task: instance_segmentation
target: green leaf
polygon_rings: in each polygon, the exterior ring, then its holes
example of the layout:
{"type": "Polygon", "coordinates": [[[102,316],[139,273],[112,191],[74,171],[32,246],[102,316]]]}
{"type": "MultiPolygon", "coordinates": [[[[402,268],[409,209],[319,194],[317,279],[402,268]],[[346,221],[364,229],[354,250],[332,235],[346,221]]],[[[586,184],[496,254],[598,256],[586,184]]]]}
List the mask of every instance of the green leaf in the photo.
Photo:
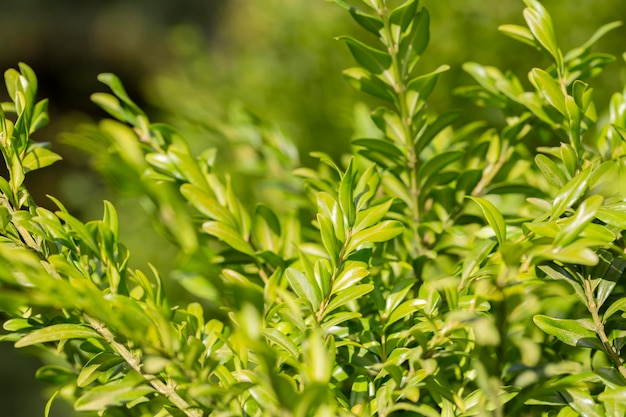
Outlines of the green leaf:
{"type": "Polygon", "coordinates": [[[314,277],[308,277],[300,271],[291,267],[286,269],[285,275],[291,287],[300,298],[306,300],[313,310],[316,311],[320,306],[322,299],[321,291],[314,277]]]}
{"type": "Polygon", "coordinates": [[[119,100],[114,96],[110,94],[104,93],[95,93],[91,95],[91,101],[115,118],[115,119],[126,122],[131,123],[133,122],[133,118],[122,106],[119,100]]]}
{"type": "Polygon", "coordinates": [[[394,85],[394,80],[389,70],[391,66],[391,58],[387,53],[371,47],[349,36],[342,36],[337,39],[344,41],[347,45],[355,59],[361,66],[371,73],[381,76],[383,80],[386,80],[389,85],[394,85]]]}
{"type": "Polygon", "coordinates": [[[354,223],[353,234],[372,226],[379,222],[388,212],[395,199],[389,199],[384,202],[368,208],[357,213],[356,218],[355,225],[354,223]]]}
{"type": "MultiPolygon", "coordinates": [[[[345,214],[341,207],[339,202],[329,193],[322,191],[317,194],[318,218],[322,234],[328,233],[332,230],[336,239],[342,242],[345,240],[346,228],[345,220],[344,215],[345,214]]],[[[350,204],[347,201],[346,204],[350,204]]]]}
{"type": "Polygon", "coordinates": [[[550,218],[553,219],[560,217],[564,213],[566,209],[571,207],[584,193],[586,191],[589,179],[592,173],[592,167],[589,166],[579,173],[560,190],[553,203],[552,209],[550,213],[550,218]]]}
{"type": "Polygon", "coordinates": [[[449,151],[443,152],[427,160],[421,167],[418,174],[421,183],[424,184],[430,177],[438,175],[443,168],[448,167],[452,163],[465,155],[465,151],[449,151]]]}
{"type": "Polygon", "coordinates": [[[123,358],[116,354],[105,352],[101,352],[90,359],[81,369],[76,381],[76,385],[79,387],[86,387],[102,375],[102,373],[119,364],[124,362],[123,358]]]}
{"type": "Polygon", "coordinates": [[[36,370],[35,375],[36,379],[44,382],[49,384],[60,385],[71,383],[73,384],[73,380],[75,379],[75,374],[74,370],[63,366],[55,365],[45,365],[36,370]]]}
{"type": "Polygon", "coordinates": [[[571,408],[579,414],[577,415],[588,417],[605,417],[606,415],[604,412],[603,407],[595,402],[593,398],[589,393],[582,390],[571,387],[568,387],[559,393],[568,403],[571,408]]]}
{"type": "Polygon", "coordinates": [[[50,150],[43,147],[36,147],[26,154],[26,155],[22,161],[22,164],[24,169],[24,173],[26,173],[51,165],[57,161],[61,160],[63,158],[61,156],[55,153],[50,150]]]}
{"type": "Polygon", "coordinates": [[[418,135],[415,146],[415,150],[418,154],[444,129],[456,121],[461,116],[461,111],[451,111],[440,115],[432,122],[429,123],[426,129],[418,135]]]}
{"type": "Polygon", "coordinates": [[[57,324],[33,331],[28,334],[15,343],[15,347],[19,348],[37,344],[63,340],[70,339],[78,339],[101,338],[100,334],[87,326],[75,324],[57,324]]]}
{"type": "Polygon", "coordinates": [[[609,206],[605,206],[600,208],[599,208],[596,214],[597,218],[607,224],[618,228],[622,230],[626,230],[626,212],[616,210],[609,206]]]}
{"type": "Polygon", "coordinates": [[[79,242],[85,244],[94,254],[98,254],[100,252],[94,236],[87,227],[87,226],[71,215],[64,211],[60,211],[62,212],[57,212],[58,217],[64,221],[68,227],[70,232],[73,232],[74,235],[78,237],[79,242]]]}
{"type": "Polygon", "coordinates": [[[268,250],[274,252],[278,252],[280,241],[281,232],[280,221],[276,215],[268,206],[260,204],[256,206],[253,227],[253,238],[263,250],[268,250]]]}
{"type": "Polygon", "coordinates": [[[113,93],[127,105],[128,105],[135,115],[145,115],[143,111],[131,100],[126,91],[122,83],[119,78],[115,75],[111,73],[102,73],[98,75],[97,79],[101,82],[109,87],[113,93]]]}
{"type": "Polygon", "coordinates": [[[447,65],[441,65],[435,70],[429,73],[414,78],[406,85],[406,100],[409,113],[412,116],[416,115],[423,107],[426,101],[434,89],[440,73],[445,72],[451,68],[447,65]]]}
{"type": "Polygon", "coordinates": [[[236,250],[243,253],[251,256],[255,256],[255,252],[251,245],[234,229],[227,224],[215,221],[208,221],[203,223],[202,228],[205,232],[217,238],[236,250]]]}
{"type": "MultiPolygon", "coordinates": [[[[342,176],[338,191],[339,203],[341,210],[345,217],[349,226],[353,225],[356,217],[354,192],[356,175],[354,164],[354,158],[352,158],[346,170],[342,176]]],[[[341,240],[344,240],[344,234],[337,237],[341,240]]]]}
{"type": "Polygon", "coordinates": [[[370,384],[369,380],[366,375],[358,375],[353,382],[350,397],[350,405],[353,410],[358,409],[362,409],[356,406],[362,405],[368,402],[370,398],[370,384]]]}
{"type": "Polygon", "coordinates": [[[350,68],[343,71],[343,75],[354,88],[367,94],[384,99],[390,102],[394,102],[394,96],[390,87],[365,69],[358,67],[350,68]]]}
{"type": "Polygon", "coordinates": [[[510,24],[506,24],[498,27],[499,31],[508,36],[519,41],[527,44],[535,48],[539,49],[540,45],[536,42],[534,37],[531,31],[526,27],[510,24]]]}
{"type": "Polygon", "coordinates": [[[54,401],[57,396],[60,392],[60,390],[58,390],[54,392],[54,393],[48,400],[46,403],[44,411],[44,417],[49,417],[51,408],[54,401]]]}
{"type": "Polygon", "coordinates": [[[607,33],[621,26],[623,22],[615,21],[602,26],[582,45],[569,51],[564,58],[566,62],[571,61],[579,57],[588,53],[589,49],[595,45],[599,39],[603,37],[607,33]]]}
{"type": "Polygon", "coordinates": [[[372,284],[360,284],[355,286],[345,289],[333,295],[333,297],[324,311],[324,316],[326,316],[331,312],[336,309],[356,299],[357,299],[370,292],[375,288],[372,284]]]}
{"type": "Polygon", "coordinates": [[[606,390],[598,395],[598,400],[604,402],[613,401],[618,402],[623,404],[626,400],[626,387],[617,387],[619,388],[609,389],[607,388],[606,390]]]}
{"type": "Polygon", "coordinates": [[[359,25],[373,34],[378,35],[379,31],[384,27],[383,22],[379,18],[375,16],[362,11],[349,4],[344,0],[333,0],[331,1],[349,11],[352,17],[359,25]]]}
{"type": "Polygon", "coordinates": [[[386,329],[393,324],[398,321],[403,319],[426,305],[428,303],[424,300],[420,299],[412,299],[404,302],[394,309],[385,322],[384,329],[386,329]]]}
{"type": "Polygon", "coordinates": [[[574,177],[576,175],[576,171],[579,165],[578,155],[577,157],[576,150],[568,143],[562,143],[560,149],[560,155],[566,169],[570,177],[574,177]]]}
{"type": "Polygon", "coordinates": [[[335,293],[354,285],[369,275],[369,271],[366,267],[364,263],[360,262],[355,262],[354,264],[350,264],[345,266],[343,271],[336,279],[333,284],[332,288],[332,292],[335,293]]]}
{"type": "Polygon", "coordinates": [[[391,12],[389,16],[389,21],[392,26],[392,30],[395,36],[395,40],[398,41],[399,35],[406,32],[410,24],[414,22],[418,10],[419,0],[409,0],[391,12]]]}
{"type": "Polygon", "coordinates": [[[557,64],[557,68],[562,68],[563,60],[560,50],[558,48],[551,18],[545,8],[536,0],[524,0],[524,2],[528,7],[523,12],[524,17],[528,25],[530,30],[535,38],[552,56],[557,64]]]}
{"type": "Polygon", "coordinates": [[[533,318],[534,323],[543,331],[555,337],[564,343],[573,346],[591,348],[601,350],[603,349],[602,344],[594,331],[590,329],[588,324],[580,320],[566,319],[558,319],[543,315],[535,315],[533,318]]]}
{"type": "Polygon", "coordinates": [[[609,306],[603,316],[603,320],[606,321],[612,316],[619,311],[626,311],[626,296],[625,298],[621,298],[616,301],[609,306]]]}
{"type": "Polygon", "coordinates": [[[353,252],[361,245],[365,243],[375,243],[388,241],[401,234],[404,230],[404,226],[401,222],[393,220],[385,220],[373,226],[360,231],[353,235],[348,242],[346,252],[348,254],[353,252]]]}
{"type": "Polygon", "coordinates": [[[209,193],[196,186],[188,183],[183,185],[179,188],[181,193],[191,204],[195,208],[210,219],[225,223],[231,227],[235,227],[236,221],[231,212],[224,207],[213,197],[209,193]]]}
{"type": "Polygon", "coordinates": [[[483,198],[479,197],[474,197],[468,196],[468,198],[478,204],[485,218],[490,226],[494,231],[497,240],[500,245],[506,240],[506,224],[502,215],[494,205],[489,201],[483,198]]]}
{"type": "Polygon", "coordinates": [[[298,359],[300,355],[299,350],[299,346],[293,341],[288,337],[277,329],[273,328],[263,329],[263,334],[267,339],[283,349],[291,355],[293,359],[298,359]]]}
{"type": "Polygon", "coordinates": [[[541,154],[537,154],[535,158],[535,162],[540,170],[549,182],[559,187],[563,187],[567,182],[567,178],[563,171],[560,169],[556,163],[546,156],[541,154]]]}
{"type": "Polygon", "coordinates": [[[558,247],[566,246],[576,239],[590,222],[595,219],[595,215],[597,211],[602,205],[604,198],[599,195],[594,195],[585,200],[578,208],[573,216],[567,219],[567,222],[560,223],[563,227],[555,237],[553,244],[558,247]]]}
{"type": "Polygon", "coordinates": [[[551,106],[555,108],[558,112],[567,117],[568,113],[565,101],[565,94],[561,89],[557,81],[552,78],[552,76],[545,71],[538,68],[531,69],[529,76],[530,80],[536,88],[551,106]]]}
{"type": "Polygon", "coordinates": [[[78,411],[99,411],[118,406],[137,400],[142,397],[154,392],[153,388],[147,385],[142,385],[136,386],[121,382],[123,383],[112,383],[102,386],[98,386],[88,391],[76,400],[73,407],[78,411]]]}
{"type": "Polygon", "coordinates": [[[103,223],[105,224],[112,233],[114,238],[114,241],[117,242],[119,237],[119,221],[117,212],[114,206],[110,202],[105,200],[103,203],[104,205],[103,223]]]}
{"type": "Polygon", "coordinates": [[[401,61],[408,64],[407,72],[410,73],[427,47],[429,42],[430,36],[429,30],[430,24],[430,16],[427,9],[422,8],[413,20],[409,34],[404,36],[401,40],[399,46],[399,54],[401,61]]]}

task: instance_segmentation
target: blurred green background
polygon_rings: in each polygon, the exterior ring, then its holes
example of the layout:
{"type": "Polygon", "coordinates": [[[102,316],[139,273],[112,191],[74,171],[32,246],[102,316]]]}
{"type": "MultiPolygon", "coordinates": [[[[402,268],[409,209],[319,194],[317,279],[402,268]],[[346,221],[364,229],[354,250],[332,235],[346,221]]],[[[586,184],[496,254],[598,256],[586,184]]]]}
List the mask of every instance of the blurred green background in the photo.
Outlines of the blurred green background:
{"type": "MultiPolygon", "coordinates": [[[[0,3],[0,66],[3,70],[23,62],[32,66],[40,80],[40,97],[49,97],[52,122],[35,139],[53,142],[53,148],[66,158],[61,163],[35,174],[28,180],[40,204],[49,205],[44,194],[54,194],[83,219],[100,218],[103,198],[114,200],[122,216],[122,236],[131,252],[134,266],[144,268],[149,261],[166,272],[174,263],[175,249],[153,231],[148,218],[130,193],[111,191],[105,182],[91,170],[85,155],[57,140],[60,132],[76,131],[78,125],[90,123],[104,116],[89,100],[90,93],[104,90],[95,79],[99,72],[114,72],[121,77],[130,93],[153,119],[169,122],[184,132],[195,149],[218,147],[224,167],[231,160],[246,160],[235,151],[243,133],[237,129],[245,109],[281,131],[298,146],[301,164],[313,164],[308,152],[319,149],[337,157],[348,151],[354,125],[354,104],[361,100],[371,107],[379,105],[354,91],[341,77],[341,70],[354,65],[345,47],[332,37],[348,33],[369,40],[342,9],[322,0],[94,0],[87,2],[66,0],[24,0],[0,3]]],[[[429,106],[435,111],[462,107],[466,120],[481,118],[498,124],[500,116],[493,110],[477,109],[452,95],[453,88],[473,82],[459,67],[468,60],[513,70],[525,83],[531,66],[547,66],[548,60],[538,52],[498,33],[497,26],[507,23],[523,24],[521,0],[422,0],[432,16],[431,43],[418,71],[428,72],[445,63],[452,69],[442,76],[429,106]]],[[[7,344],[0,347],[0,417],[41,416],[46,396],[33,376],[38,363],[7,344]]],[[[551,12],[561,47],[566,51],[584,42],[600,25],[626,17],[626,0],[544,0],[544,5],[551,12]]],[[[591,84],[597,89],[596,102],[601,110],[612,93],[621,89],[626,81],[625,63],[620,59],[591,84]]],[[[596,50],[621,56],[625,49],[626,30],[622,27],[601,40],[596,50]]],[[[69,411],[55,404],[52,415],[67,416],[69,411]]]]}

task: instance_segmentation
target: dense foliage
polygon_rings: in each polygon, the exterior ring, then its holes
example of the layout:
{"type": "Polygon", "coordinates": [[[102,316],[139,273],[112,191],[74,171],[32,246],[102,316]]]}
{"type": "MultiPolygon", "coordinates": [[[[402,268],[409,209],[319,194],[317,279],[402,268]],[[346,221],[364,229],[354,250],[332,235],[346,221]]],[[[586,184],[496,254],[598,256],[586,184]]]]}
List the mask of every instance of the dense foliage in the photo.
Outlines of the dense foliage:
{"type": "Polygon", "coordinates": [[[10,99],[0,111],[0,146],[9,175],[0,181],[0,310],[6,315],[4,340],[33,349],[50,362],[38,370],[37,377],[59,387],[44,411],[48,414],[57,395],[72,402],[76,410],[107,416],[364,416],[368,415],[465,416],[481,415],[616,416],[626,415],[626,383],[623,278],[626,262],[622,233],[626,228],[625,181],[626,91],[614,94],[600,123],[588,82],[616,58],[592,51],[593,44],[620,23],[605,24],[582,45],[565,53],[559,48],[550,16],[537,0],[525,0],[525,26],[503,25],[501,32],[546,54],[552,62],[548,68],[529,68],[527,84],[510,72],[470,62],[463,66],[478,85],[458,88],[455,93],[503,113],[504,127],[477,121],[458,127],[459,112],[432,113],[426,103],[446,65],[424,74],[418,66],[429,41],[429,13],[414,0],[336,0],[367,33],[368,38],[341,37],[358,65],[344,71],[345,78],[359,90],[380,100],[380,108],[357,112],[358,137],[352,141],[353,154],[338,162],[318,151],[319,169],[298,168],[294,146],[278,131],[244,110],[222,131],[241,138],[235,169],[246,163],[255,171],[254,196],[238,194],[237,176],[222,172],[214,148],[194,154],[183,136],[171,126],[151,122],[111,73],[98,78],[113,92],[93,94],[93,101],[114,117],[69,136],[66,140],[93,155],[96,167],[114,184],[141,199],[159,230],[180,248],[177,270],[171,275],[196,301],[183,305],[173,304],[155,267],[149,273],[129,267],[129,252],[119,241],[119,222],[115,206],[105,201],[103,219],[82,223],[52,196],[56,211],[37,205],[24,184],[26,174],[56,162],[60,157],[30,136],[47,122],[47,101],[36,101],[37,79],[27,64],[4,73],[10,99]]]}

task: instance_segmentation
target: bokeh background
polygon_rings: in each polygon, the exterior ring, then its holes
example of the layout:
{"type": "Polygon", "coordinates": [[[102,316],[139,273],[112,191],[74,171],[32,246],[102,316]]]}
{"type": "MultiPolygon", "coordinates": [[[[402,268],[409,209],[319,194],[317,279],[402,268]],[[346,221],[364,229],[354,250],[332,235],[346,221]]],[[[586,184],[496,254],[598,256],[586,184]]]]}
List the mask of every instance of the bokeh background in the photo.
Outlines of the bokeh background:
{"type": "MultiPolygon", "coordinates": [[[[337,157],[348,151],[354,128],[355,103],[363,101],[370,107],[378,104],[357,93],[341,78],[341,70],[353,65],[346,47],[332,38],[345,33],[368,39],[343,10],[323,0],[90,0],[21,0],[0,2],[0,69],[5,70],[23,61],[33,67],[40,80],[40,96],[50,98],[51,123],[35,139],[49,141],[65,159],[53,167],[36,173],[28,180],[40,204],[47,205],[45,194],[55,195],[84,220],[101,216],[102,198],[114,201],[123,219],[121,234],[133,257],[134,266],[144,268],[149,261],[165,272],[174,263],[175,249],[151,229],[150,220],[133,197],[118,186],[114,191],[90,168],[87,156],[63,142],[63,132],[78,132],[82,126],[106,116],[88,100],[91,93],[105,90],[96,80],[97,73],[113,72],[120,76],[132,97],[147,111],[152,120],[167,121],[183,131],[195,149],[218,147],[226,166],[241,132],[228,130],[251,112],[295,143],[303,165],[314,164],[308,153],[317,149],[337,157]]],[[[442,78],[429,106],[435,111],[462,107],[466,120],[480,118],[499,123],[497,112],[477,108],[451,94],[456,87],[473,83],[460,67],[463,62],[473,61],[514,71],[523,81],[532,66],[549,64],[547,57],[498,33],[497,26],[507,23],[523,24],[521,0],[422,0],[431,13],[431,43],[419,69],[426,73],[445,63],[452,67],[442,78]]],[[[8,344],[0,344],[0,417],[41,416],[48,391],[33,377],[38,364],[27,352],[17,352],[8,344]]],[[[546,0],[542,2],[553,16],[560,44],[565,51],[582,43],[602,24],[626,18],[626,0],[546,0]]],[[[626,83],[625,61],[618,59],[593,84],[599,109],[604,109],[610,95],[626,83]]],[[[626,49],[626,31],[623,26],[600,41],[596,49],[620,57],[626,49]]],[[[72,412],[55,404],[52,416],[70,416],[72,412]]]]}

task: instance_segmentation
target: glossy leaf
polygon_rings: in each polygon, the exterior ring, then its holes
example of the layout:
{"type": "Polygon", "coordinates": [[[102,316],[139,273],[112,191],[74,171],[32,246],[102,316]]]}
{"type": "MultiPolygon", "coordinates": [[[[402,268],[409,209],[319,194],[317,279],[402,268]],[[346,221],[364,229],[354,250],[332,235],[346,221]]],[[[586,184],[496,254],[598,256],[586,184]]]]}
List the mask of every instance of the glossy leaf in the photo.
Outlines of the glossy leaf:
{"type": "Polygon", "coordinates": [[[248,255],[254,256],[255,252],[251,245],[234,229],[226,224],[214,221],[210,221],[203,223],[202,228],[205,232],[217,238],[236,250],[248,255]]]}
{"type": "Polygon", "coordinates": [[[534,323],[545,332],[557,338],[562,342],[572,346],[576,346],[603,350],[602,345],[595,332],[589,328],[589,326],[578,320],[566,319],[559,319],[550,317],[543,315],[536,315],[533,319],[534,323]]]}
{"type": "Polygon", "coordinates": [[[535,38],[553,57],[558,67],[562,67],[562,58],[561,53],[557,46],[553,24],[550,16],[544,7],[536,0],[524,0],[524,3],[528,6],[523,13],[529,28],[535,38]]]}
{"type": "Polygon", "coordinates": [[[553,206],[550,215],[552,219],[559,217],[564,213],[566,209],[570,207],[583,195],[587,188],[588,182],[592,172],[591,167],[587,167],[578,174],[561,189],[554,200],[553,206]]]}
{"type": "Polygon", "coordinates": [[[597,211],[601,206],[604,200],[602,196],[596,195],[587,199],[581,204],[572,217],[570,217],[564,227],[559,232],[554,239],[554,246],[565,246],[572,242],[595,217],[597,211]]]}
{"type": "Polygon", "coordinates": [[[313,310],[316,311],[321,303],[321,291],[313,277],[310,278],[300,271],[294,268],[286,268],[285,275],[291,287],[300,298],[306,300],[313,310]]]}
{"type": "Polygon", "coordinates": [[[497,240],[500,245],[506,240],[506,224],[502,215],[496,207],[490,201],[480,197],[467,197],[478,204],[489,225],[494,231],[497,240]]]}
{"type": "Polygon", "coordinates": [[[393,220],[385,220],[373,226],[360,231],[353,235],[348,242],[346,252],[350,253],[357,249],[361,245],[365,243],[375,243],[388,241],[399,235],[403,232],[404,228],[403,224],[401,222],[393,220]]]}
{"type": "Polygon", "coordinates": [[[324,311],[324,315],[327,316],[331,312],[338,308],[343,306],[353,300],[355,300],[372,291],[374,287],[370,284],[360,284],[355,286],[345,289],[334,294],[330,302],[324,311]]]}
{"type": "Polygon", "coordinates": [[[538,90],[551,106],[552,106],[564,116],[567,116],[567,111],[565,101],[565,95],[559,86],[556,80],[555,81],[549,73],[537,68],[535,68],[530,72],[529,77],[534,86],[538,90]]]}
{"type": "Polygon", "coordinates": [[[387,319],[384,326],[385,329],[389,327],[393,324],[416,312],[418,310],[427,304],[426,300],[416,299],[406,301],[393,310],[387,319]]]}
{"type": "Polygon", "coordinates": [[[22,164],[24,168],[24,173],[25,173],[49,166],[63,158],[50,150],[43,147],[36,147],[26,154],[26,155],[22,161],[22,164]]]}

